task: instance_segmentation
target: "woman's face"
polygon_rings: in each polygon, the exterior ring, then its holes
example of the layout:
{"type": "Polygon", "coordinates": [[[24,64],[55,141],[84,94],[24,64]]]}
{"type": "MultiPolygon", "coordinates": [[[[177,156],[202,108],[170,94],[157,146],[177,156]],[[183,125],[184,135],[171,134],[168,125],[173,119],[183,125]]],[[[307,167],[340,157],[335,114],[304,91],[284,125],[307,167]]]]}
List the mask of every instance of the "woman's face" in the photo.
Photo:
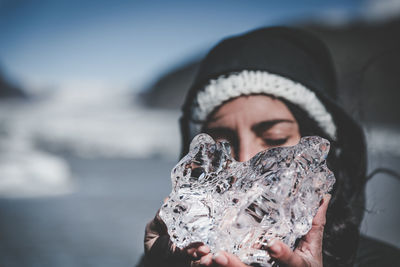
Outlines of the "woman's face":
{"type": "Polygon", "coordinates": [[[250,159],[259,152],[272,147],[281,146],[291,146],[296,145],[299,141],[301,136],[299,130],[298,124],[291,112],[282,101],[263,95],[251,95],[249,96],[242,96],[234,99],[226,103],[217,109],[206,123],[204,131],[209,134],[217,141],[225,140],[231,144],[233,156],[240,161],[246,161],[250,159]]]}

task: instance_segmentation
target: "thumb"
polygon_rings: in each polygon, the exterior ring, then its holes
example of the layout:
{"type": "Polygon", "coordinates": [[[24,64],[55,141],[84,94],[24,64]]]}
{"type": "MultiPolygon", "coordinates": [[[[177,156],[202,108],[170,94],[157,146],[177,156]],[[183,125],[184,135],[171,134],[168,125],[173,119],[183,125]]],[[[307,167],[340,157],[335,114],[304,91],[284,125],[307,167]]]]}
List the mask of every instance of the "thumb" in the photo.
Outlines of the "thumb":
{"type": "Polygon", "coordinates": [[[326,222],[326,214],[329,202],[331,198],[331,194],[326,194],[323,199],[322,198],[321,204],[312,222],[312,226],[309,232],[304,236],[303,241],[309,245],[311,249],[311,250],[320,249],[322,248],[323,235],[326,222]]]}
{"type": "Polygon", "coordinates": [[[236,256],[228,253],[224,251],[219,251],[214,255],[213,260],[217,266],[236,267],[247,267],[247,265],[240,261],[240,259],[236,256]]]}
{"type": "Polygon", "coordinates": [[[294,267],[299,266],[307,266],[305,260],[300,256],[292,251],[287,245],[282,242],[278,240],[272,240],[272,241],[268,246],[268,251],[271,257],[275,260],[281,265],[278,266],[290,266],[294,267]]]}

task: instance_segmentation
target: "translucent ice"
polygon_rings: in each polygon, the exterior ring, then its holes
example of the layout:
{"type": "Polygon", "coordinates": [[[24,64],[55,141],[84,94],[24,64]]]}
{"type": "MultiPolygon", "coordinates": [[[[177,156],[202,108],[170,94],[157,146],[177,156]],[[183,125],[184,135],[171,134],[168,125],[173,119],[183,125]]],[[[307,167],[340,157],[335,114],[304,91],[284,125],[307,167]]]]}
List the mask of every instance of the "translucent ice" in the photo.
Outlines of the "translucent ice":
{"type": "Polygon", "coordinates": [[[224,142],[216,142],[206,134],[199,134],[192,141],[189,152],[171,171],[172,191],[167,202],[161,207],[160,216],[167,226],[171,240],[181,249],[194,242],[202,242],[210,247],[213,252],[224,250],[237,255],[244,262],[248,264],[255,262],[268,267],[269,256],[263,249],[271,238],[278,238],[294,249],[295,241],[309,231],[323,195],[330,191],[335,181],[334,174],[326,167],[326,159],[330,145],[328,141],[320,137],[303,137],[295,147],[279,147],[260,152],[247,162],[238,162],[232,158],[229,144],[224,142]]]}

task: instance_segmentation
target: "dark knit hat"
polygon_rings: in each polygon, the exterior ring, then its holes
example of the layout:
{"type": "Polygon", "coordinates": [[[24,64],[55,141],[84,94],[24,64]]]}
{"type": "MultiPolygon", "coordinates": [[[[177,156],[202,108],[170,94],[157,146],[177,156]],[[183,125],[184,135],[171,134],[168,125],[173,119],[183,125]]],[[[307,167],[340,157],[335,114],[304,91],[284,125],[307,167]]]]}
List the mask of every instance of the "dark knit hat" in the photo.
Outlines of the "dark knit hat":
{"type": "Polygon", "coordinates": [[[214,79],[221,75],[237,72],[244,70],[261,70],[280,75],[302,84],[312,90],[317,90],[323,92],[329,96],[335,98],[336,96],[336,78],[331,57],[325,45],[318,39],[314,36],[302,30],[284,27],[273,27],[259,29],[245,34],[226,39],[215,46],[208,54],[202,63],[195,80],[192,91],[207,84],[210,79],[214,79]]]}
{"type": "Polygon", "coordinates": [[[299,126],[312,123],[309,118],[315,121],[319,129],[314,128],[310,134],[321,134],[331,142],[331,151],[327,159],[331,169],[335,174],[336,180],[327,214],[327,223],[324,236],[324,265],[335,266],[350,266],[355,253],[359,227],[364,209],[364,190],[366,173],[366,146],[362,128],[337,104],[336,77],[333,63],[328,48],[314,35],[299,29],[282,27],[270,27],[261,29],[223,40],[212,49],[204,59],[184,104],[181,121],[182,143],[182,155],[187,153],[190,141],[194,135],[200,132],[210,113],[226,101],[242,95],[257,94],[273,95],[290,105],[297,115],[305,113],[309,116],[300,116],[299,126]]]}
{"type": "Polygon", "coordinates": [[[225,101],[243,95],[262,93],[273,95],[287,100],[305,110],[321,127],[333,141],[344,141],[349,138],[354,142],[354,138],[359,140],[364,147],[364,139],[362,130],[344,111],[336,102],[336,76],[333,63],[329,51],[323,42],[310,33],[300,29],[284,27],[271,27],[257,30],[223,40],[210,51],[201,64],[194,82],[187,95],[183,108],[183,115],[180,121],[183,141],[183,152],[187,151],[191,138],[199,132],[207,114],[225,101]],[[198,114],[200,109],[202,114],[198,114]]]}

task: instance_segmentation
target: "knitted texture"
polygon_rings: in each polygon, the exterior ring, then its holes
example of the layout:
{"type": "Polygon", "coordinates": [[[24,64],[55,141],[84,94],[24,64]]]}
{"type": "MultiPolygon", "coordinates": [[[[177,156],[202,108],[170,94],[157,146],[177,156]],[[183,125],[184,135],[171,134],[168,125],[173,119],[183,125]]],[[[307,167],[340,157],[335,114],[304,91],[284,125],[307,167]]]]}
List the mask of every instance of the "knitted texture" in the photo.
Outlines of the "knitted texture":
{"type": "MultiPolygon", "coordinates": [[[[284,99],[297,105],[306,111],[333,140],[336,140],[336,128],[331,115],[317,97],[314,92],[302,85],[284,77],[264,71],[249,71],[245,70],[238,73],[231,74],[228,76],[220,76],[219,78],[211,80],[209,84],[201,91],[197,95],[194,102],[192,113],[192,117],[195,121],[204,122],[209,114],[223,103],[229,100],[243,95],[260,94],[265,94],[284,99]]],[[[202,125],[194,124],[191,133],[195,134],[200,132],[202,125]]]]}

